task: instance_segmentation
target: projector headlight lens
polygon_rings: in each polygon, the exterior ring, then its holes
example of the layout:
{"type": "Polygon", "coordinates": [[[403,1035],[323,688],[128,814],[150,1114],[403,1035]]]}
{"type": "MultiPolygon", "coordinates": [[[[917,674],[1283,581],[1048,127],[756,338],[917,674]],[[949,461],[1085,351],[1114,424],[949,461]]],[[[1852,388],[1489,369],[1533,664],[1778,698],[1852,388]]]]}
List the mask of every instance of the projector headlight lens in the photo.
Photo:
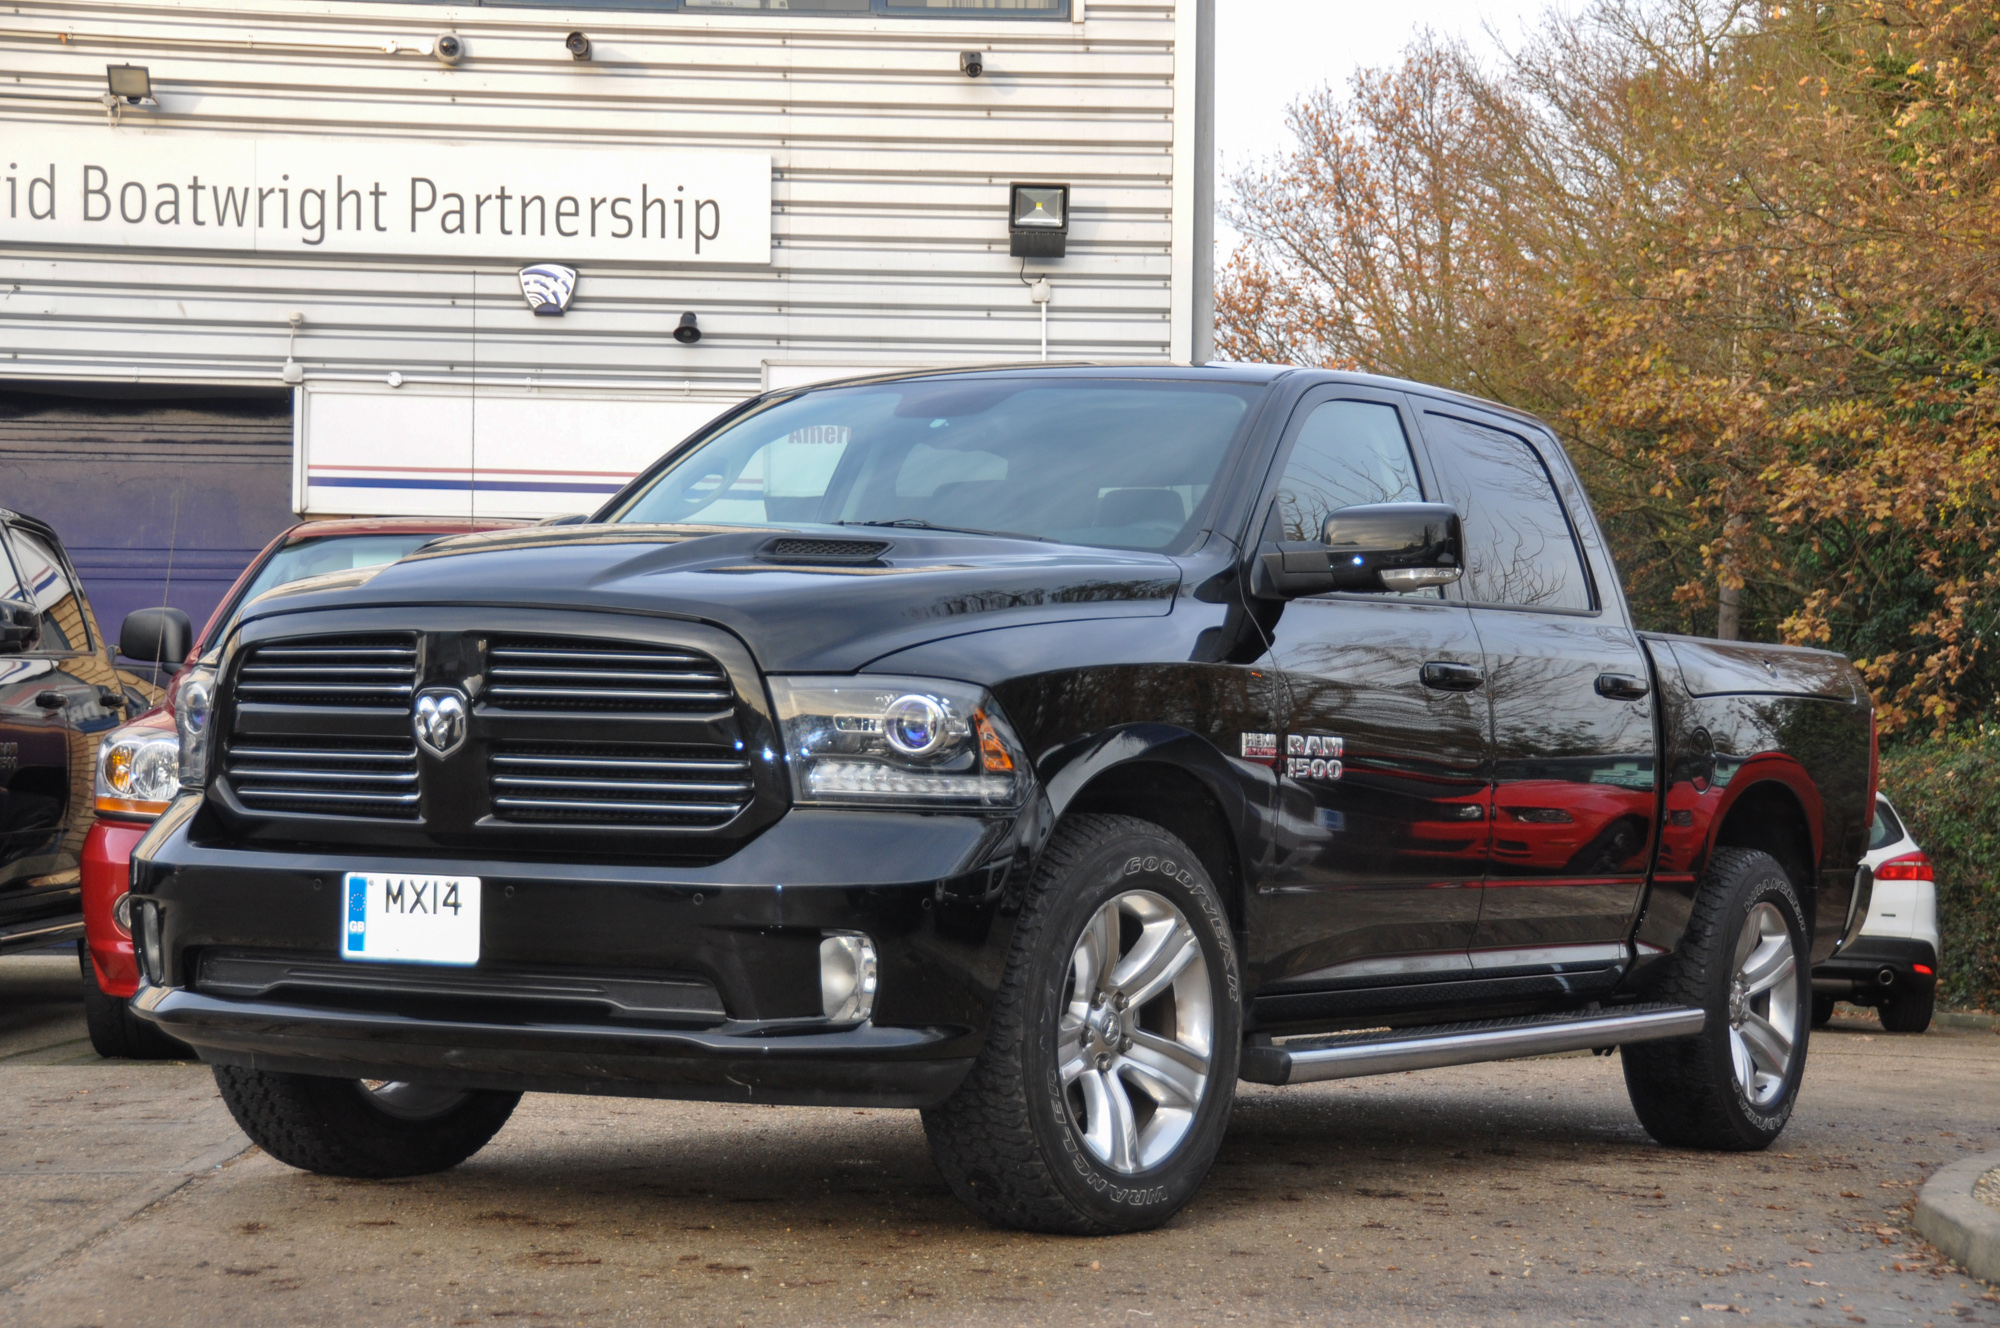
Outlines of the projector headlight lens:
{"type": "Polygon", "coordinates": [[[804,804],[1012,809],[1022,803],[1030,785],[1027,761],[1010,726],[991,696],[977,686],[941,679],[856,677],[777,677],[769,680],[785,742],[795,801],[804,804]]]}
{"type": "Polygon", "coordinates": [[[182,788],[198,792],[205,784],[208,756],[211,745],[210,721],[215,673],[210,667],[190,670],[180,683],[176,701],[175,723],[179,736],[179,773],[182,788]]]}

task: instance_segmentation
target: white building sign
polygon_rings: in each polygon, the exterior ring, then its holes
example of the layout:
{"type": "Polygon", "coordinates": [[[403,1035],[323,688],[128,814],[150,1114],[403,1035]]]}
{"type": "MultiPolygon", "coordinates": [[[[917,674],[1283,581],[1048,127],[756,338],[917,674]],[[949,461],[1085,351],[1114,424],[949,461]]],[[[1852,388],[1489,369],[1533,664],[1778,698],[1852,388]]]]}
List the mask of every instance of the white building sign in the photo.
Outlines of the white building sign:
{"type": "Polygon", "coordinates": [[[715,264],[769,264],[771,252],[771,162],[762,154],[278,135],[246,135],[132,127],[77,130],[13,124],[0,142],[0,242],[186,248],[281,254],[340,253],[501,260],[586,259],[715,264]]]}

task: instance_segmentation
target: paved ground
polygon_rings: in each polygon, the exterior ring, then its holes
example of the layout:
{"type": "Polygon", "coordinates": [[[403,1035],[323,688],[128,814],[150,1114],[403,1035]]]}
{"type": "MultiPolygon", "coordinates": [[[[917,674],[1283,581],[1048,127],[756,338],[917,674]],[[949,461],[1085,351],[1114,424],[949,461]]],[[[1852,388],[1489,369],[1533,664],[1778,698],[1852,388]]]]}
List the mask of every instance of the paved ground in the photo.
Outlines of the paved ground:
{"type": "Polygon", "coordinates": [[[1801,1108],[1777,1151],[1751,1156],[1670,1153],[1645,1139],[1626,1104],[1616,1060],[1570,1057],[1282,1090],[1245,1086],[1220,1163],[1202,1197],[1163,1232],[1084,1242],[999,1233],[969,1221],[931,1170],[915,1115],[531,1097],[487,1151],[448,1175],[401,1183],[347,1183],[300,1175],[243,1146],[200,1067],[99,1062],[89,1055],[69,967],[40,957],[0,959],[0,1324],[34,1325],[487,1325],[921,1323],[1208,1324],[1239,1322],[1756,1324],[2000,1324],[2000,1294],[1942,1265],[1904,1226],[1917,1187],[1933,1169],[1970,1151],[2000,1148],[2000,1035],[1959,1028],[1900,1038],[1857,1016],[1815,1036],[1801,1108]]]}

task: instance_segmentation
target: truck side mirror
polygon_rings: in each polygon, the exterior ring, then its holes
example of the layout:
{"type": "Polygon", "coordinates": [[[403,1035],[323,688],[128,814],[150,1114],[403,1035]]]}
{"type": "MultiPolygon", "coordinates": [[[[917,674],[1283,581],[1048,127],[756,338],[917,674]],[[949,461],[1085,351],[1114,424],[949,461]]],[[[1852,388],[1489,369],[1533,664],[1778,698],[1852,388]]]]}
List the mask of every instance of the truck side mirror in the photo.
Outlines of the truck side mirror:
{"type": "Polygon", "coordinates": [[[1259,561],[1260,593],[1286,598],[1339,591],[1366,593],[1397,592],[1451,584],[1462,574],[1462,531],[1458,513],[1449,505],[1424,503],[1365,504],[1338,510],[1325,518],[1319,541],[1267,543],[1259,561]]]}
{"type": "Polygon", "coordinates": [[[33,649],[39,641],[41,627],[39,614],[34,602],[26,600],[0,599],[0,655],[17,654],[33,649]]]}
{"type": "Polygon", "coordinates": [[[193,634],[190,620],[185,612],[175,607],[144,608],[129,614],[121,625],[116,653],[130,660],[164,667],[168,673],[176,672],[185,660],[191,647],[193,634]]]}

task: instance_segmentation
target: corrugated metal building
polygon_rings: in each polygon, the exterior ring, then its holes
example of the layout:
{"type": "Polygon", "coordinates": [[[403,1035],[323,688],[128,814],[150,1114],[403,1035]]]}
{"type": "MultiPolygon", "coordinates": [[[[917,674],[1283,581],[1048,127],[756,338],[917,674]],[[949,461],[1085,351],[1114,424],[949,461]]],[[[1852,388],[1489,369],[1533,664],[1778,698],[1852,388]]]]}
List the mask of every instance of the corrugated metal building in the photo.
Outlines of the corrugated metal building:
{"type": "Polygon", "coordinates": [[[584,509],[708,417],[759,389],[874,368],[1039,358],[1074,359],[1197,361],[1209,355],[1212,158],[1205,98],[1212,0],[659,0],[531,6],[301,0],[17,0],[0,23],[0,503],[52,519],[71,544],[106,621],[160,594],[170,558],[180,566],[170,598],[198,613],[219,576],[294,513],[466,512],[544,515],[584,509]],[[1022,180],[1071,186],[1067,256],[1026,262],[1009,256],[1008,185],[1022,180]],[[567,313],[537,317],[523,297],[522,265],[564,263],[579,273],[567,313]],[[109,65],[144,67],[154,104],[104,104],[109,65]],[[672,335],[691,312],[702,337],[686,345],[672,335]],[[1053,288],[1045,308],[1027,285],[1042,274],[1053,288]]]}

